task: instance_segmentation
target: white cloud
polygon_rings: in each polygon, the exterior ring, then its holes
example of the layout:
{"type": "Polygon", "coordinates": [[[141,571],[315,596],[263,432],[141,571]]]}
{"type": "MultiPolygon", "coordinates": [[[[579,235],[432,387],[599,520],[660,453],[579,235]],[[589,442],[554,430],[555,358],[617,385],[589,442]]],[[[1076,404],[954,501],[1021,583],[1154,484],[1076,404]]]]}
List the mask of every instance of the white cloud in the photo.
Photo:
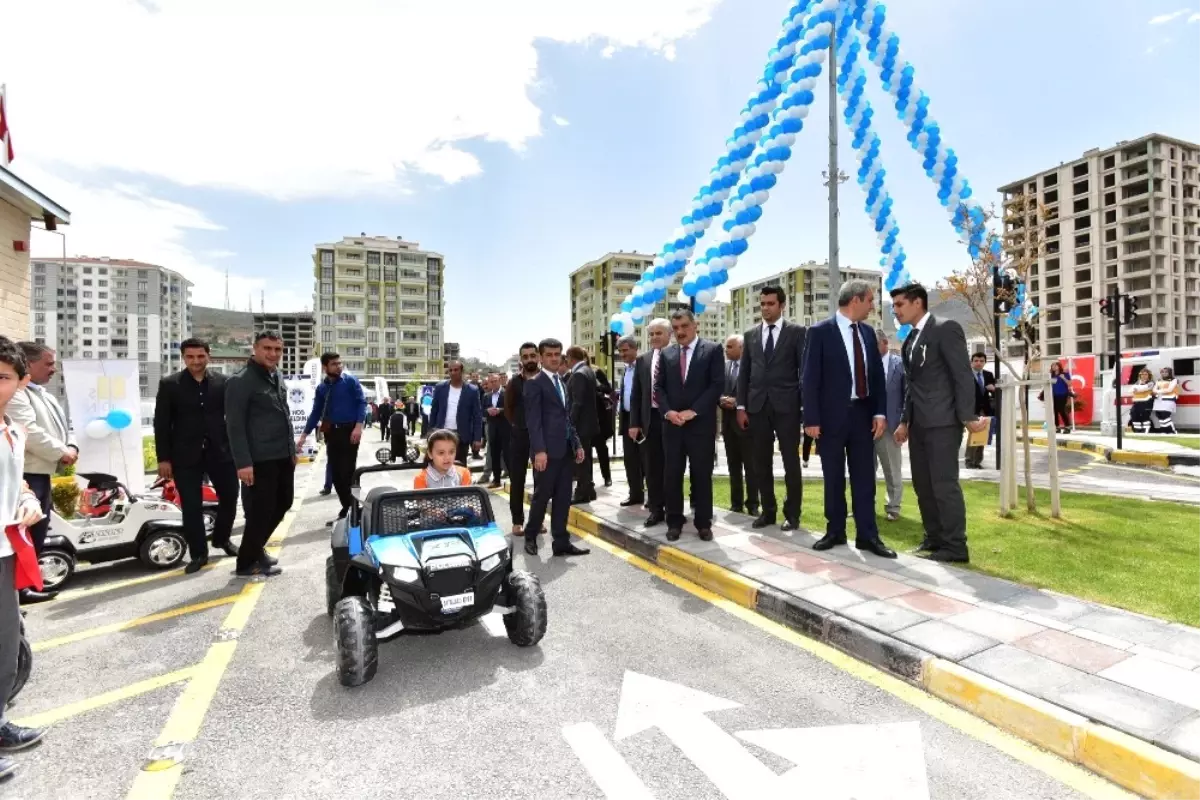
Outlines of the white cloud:
{"type": "Polygon", "coordinates": [[[557,115],[553,115],[552,120],[557,126],[564,127],[569,126],[570,124],[569,120],[561,116],[557,115]]]}
{"type": "Polygon", "coordinates": [[[1190,15],[1187,20],[1188,23],[1193,23],[1200,22],[1200,12],[1198,12],[1190,15]]]}
{"type": "Polygon", "coordinates": [[[1190,8],[1184,8],[1173,12],[1154,16],[1147,22],[1151,25],[1161,25],[1172,21],[1189,13],[1190,8]]]}
{"type": "Polygon", "coordinates": [[[537,41],[602,45],[604,57],[620,48],[643,47],[673,59],[675,42],[705,25],[719,0],[608,0],[583,6],[558,0],[464,0],[401,4],[386,0],[190,0],[65,0],[59,3],[20,3],[5,13],[5,26],[24,34],[7,38],[0,54],[0,72],[7,82],[18,158],[51,168],[56,161],[87,170],[107,168],[157,176],[184,186],[228,188],[284,199],[404,191],[407,173],[417,170],[453,183],[481,172],[481,164],[461,143],[474,139],[503,143],[518,150],[541,133],[540,114],[528,92],[538,79],[537,41]]]}
{"type": "Polygon", "coordinates": [[[610,59],[614,56],[617,49],[614,45],[608,45],[602,50],[601,54],[602,58],[610,59]]]}

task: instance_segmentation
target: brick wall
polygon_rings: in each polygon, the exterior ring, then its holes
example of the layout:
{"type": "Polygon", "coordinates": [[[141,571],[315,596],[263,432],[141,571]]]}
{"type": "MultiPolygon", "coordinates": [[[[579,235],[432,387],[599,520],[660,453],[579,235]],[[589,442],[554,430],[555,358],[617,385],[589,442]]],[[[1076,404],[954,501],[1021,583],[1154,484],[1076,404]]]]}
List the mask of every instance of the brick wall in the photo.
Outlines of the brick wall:
{"type": "Polygon", "coordinates": [[[0,199],[0,334],[19,340],[28,338],[30,333],[30,288],[29,251],[14,252],[13,241],[24,241],[28,249],[31,236],[29,215],[0,199]]]}

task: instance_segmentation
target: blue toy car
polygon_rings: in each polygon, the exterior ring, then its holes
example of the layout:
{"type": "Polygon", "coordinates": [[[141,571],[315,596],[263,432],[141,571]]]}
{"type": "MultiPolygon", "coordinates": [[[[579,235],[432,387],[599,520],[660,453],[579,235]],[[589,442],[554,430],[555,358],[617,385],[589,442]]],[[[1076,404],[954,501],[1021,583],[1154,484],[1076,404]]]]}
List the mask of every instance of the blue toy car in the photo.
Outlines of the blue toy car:
{"type": "Polygon", "coordinates": [[[383,464],[356,469],[352,483],[355,502],[346,518],[334,524],[326,572],[327,612],[333,617],[338,654],[337,674],[343,686],[358,686],[374,678],[378,662],[377,641],[391,638],[406,630],[438,630],[461,626],[491,612],[500,611],[510,641],[522,647],[537,645],[546,631],[546,602],[537,575],[513,569],[511,545],[495,522],[488,492],[475,486],[415,491],[376,486],[361,498],[361,476],[367,473],[421,469],[421,464],[383,464]]]}

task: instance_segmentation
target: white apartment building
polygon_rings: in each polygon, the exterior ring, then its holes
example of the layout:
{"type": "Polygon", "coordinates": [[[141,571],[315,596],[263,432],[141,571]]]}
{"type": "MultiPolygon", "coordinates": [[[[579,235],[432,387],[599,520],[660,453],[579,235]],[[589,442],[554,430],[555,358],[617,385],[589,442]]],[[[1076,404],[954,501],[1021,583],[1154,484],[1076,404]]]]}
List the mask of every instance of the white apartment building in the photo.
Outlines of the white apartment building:
{"type": "MultiPolygon", "coordinates": [[[[184,367],[178,345],[192,334],[191,282],[178,273],[164,267],[132,260],[81,257],[31,260],[31,335],[35,341],[54,347],[60,359],[138,359],[141,398],[153,398],[160,378],[184,367]]],[[[61,376],[56,376],[51,387],[62,398],[61,376]]]]}
{"type": "Polygon", "coordinates": [[[306,312],[296,313],[255,313],[253,318],[254,332],[259,332],[268,330],[278,332],[282,338],[284,351],[279,367],[283,374],[290,376],[300,376],[305,363],[310,359],[321,355],[316,346],[314,314],[306,312]]]}
{"type": "Polygon", "coordinates": [[[444,257],[401,238],[363,235],[316,246],[313,258],[315,286],[314,293],[318,349],[339,351],[346,369],[363,378],[379,376],[392,380],[431,379],[443,376],[444,304],[444,257]]]}
{"type": "MultiPolygon", "coordinates": [[[[733,287],[726,317],[726,327],[732,332],[743,333],[762,321],[759,306],[759,299],[762,288],[770,285],[781,286],[787,297],[784,319],[807,326],[830,316],[830,287],[827,262],[809,261],[785,271],[733,287]]],[[[867,321],[873,328],[882,325],[883,289],[882,270],[847,267],[840,270],[841,280],[860,279],[870,281],[875,287],[875,309],[867,321]]],[[[838,284],[833,290],[835,307],[838,284]]]]}
{"type": "Polygon", "coordinates": [[[1030,275],[1029,291],[1039,309],[1039,338],[1043,355],[1054,356],[1097,353],[1106,366],[1115,348],[1112,322],[1100,313],[1098,301],[1115,293],[1128,293],[1138,299],[1139,312],[1135,322],[1122,328],[1122,349],[1200,345],[1200,145],[1155,133],[1105,149],[1090,149],[1079,158],[1001,187],[1005,206],[1005,240],[1010,256],[1020,251],[1038,224],[1039,204],[1045,209],[1044,249],[1030,275]]]}

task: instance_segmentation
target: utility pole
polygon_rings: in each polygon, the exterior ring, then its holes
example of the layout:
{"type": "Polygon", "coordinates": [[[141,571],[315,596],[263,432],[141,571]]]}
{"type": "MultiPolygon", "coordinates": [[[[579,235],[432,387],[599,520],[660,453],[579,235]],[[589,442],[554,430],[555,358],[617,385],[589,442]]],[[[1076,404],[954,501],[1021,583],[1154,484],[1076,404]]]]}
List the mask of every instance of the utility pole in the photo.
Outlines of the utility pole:
{"type": "Polygon", "coordinates": [[[837,307],[837,293],[841,283],[839,256],[839,185],[849,178],[838,169],[838,119],[836,52],[836,36],[831,32],[828,65],[829,108],[828,125],[828,139],[829,145],[828,168],[823,174],[828,191],[829,238],[828,251],[829,295],[829,315],[833,316],[837,307]]]}
{"type": "MultiPolygon", "coordinates": [[[[993,306],[994,338],[994,374],[998,381],[1001,375],[1001,322],[998,310],[998,286],[1000,279],[1000,273],[999,266],[994,266],[993,270],[992,293],[993,306]]],[[[1002,437],[998,435],[996,439],[995,455],[996,469],[1000,471],[1002,463],[1002,437]]],[[[992,412],[999,414],[1000,406],[998,402],[992,412]]],[[[1000,425],[996,425],[997,431],[1000,425]]]]}

